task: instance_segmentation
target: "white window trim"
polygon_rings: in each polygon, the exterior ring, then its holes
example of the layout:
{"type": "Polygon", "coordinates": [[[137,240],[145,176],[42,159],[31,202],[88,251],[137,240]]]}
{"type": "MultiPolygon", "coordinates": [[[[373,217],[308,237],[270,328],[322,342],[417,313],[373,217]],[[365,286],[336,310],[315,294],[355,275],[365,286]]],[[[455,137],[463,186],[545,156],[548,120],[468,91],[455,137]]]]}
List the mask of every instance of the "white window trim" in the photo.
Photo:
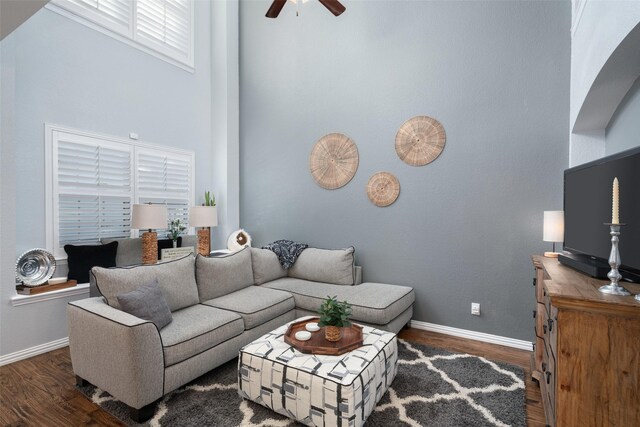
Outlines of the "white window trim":
{"type": "MultiPolygon", "coordinates": [[[[54,254],[56,261],[66,261],[67,257],[57,252],[59,248],[55,248],[55,235],[57,212],[56,213],[57,182],[53,177],[55,161],[53,151],[54,132],[62,132],[74,135],[104,140],[106,142],[112,142],[132,146],[132,161],[133,163],[137,148],[155,150],[162,149],[162,151],[190,157],[191,164],[190,179],[191,185],[189,197],[191,206],[195,205],[195,151],[187,150],[141,141],[133,141],[109,135],[85,131],[49,123],[45,123],[44,128],[45,135],[44,139],[45,144],[45,242],[47,250],[54,254]]],[[[133,197],[134,203],[138,203],[139,197],[137,189],[137,167],[132,167],[132,176],[133,197]]],[[[139,230],[131,230],[131,237],[138,237],[139,230]]],[[[188,234],[193,234],[195,229],[191,226],[188,230],[188,234]]]]}
{"type": "MultiPolygon", "coordinates": [[[[194,29],[195,23],[194,4],[191,2],[190,13],[191,24],[189,37],[190,39],[190,49],[188,56],[185,60],[178,59],[170,55],[170,50],[151,42],[147,44],[141,42],[131,34],[124,34],[120,33],[112,27],[107,26],[103,23],[78,14],[62,5],[56,3],[52,0],[44,6],[50,10],[85,26],[126,44],[157,58],[169,63],[191,73],[195,73],[194,58],[194,29]]],[[[135,18],[131,25],[135,28],[135,18]]]]}

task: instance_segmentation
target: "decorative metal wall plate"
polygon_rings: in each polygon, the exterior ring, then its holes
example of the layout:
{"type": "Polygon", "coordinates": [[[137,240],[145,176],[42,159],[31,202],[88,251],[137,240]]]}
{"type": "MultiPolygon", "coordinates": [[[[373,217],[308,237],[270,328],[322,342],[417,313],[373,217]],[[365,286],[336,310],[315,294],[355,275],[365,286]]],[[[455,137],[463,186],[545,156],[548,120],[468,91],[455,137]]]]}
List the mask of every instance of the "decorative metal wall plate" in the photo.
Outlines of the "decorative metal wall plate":
{"type": "Polygon", "coordinates": [[[309,162],[310,166],[310,171],[314,179],[322,188],[329,189],[337,189],[347,184],[354,176],[358,168],[359,158],[357,147],[353,141],[345,135],[340,133],[332,133],[322,137],[314,146],[311,153],[309,162]]]}
{"type": "Polygon", "coordinates": [[[398,179],[390,173],[386,172],[378,172],[371,177],[367,185],[367,193],[369,198],[376,206],[383,207],[393,204],[399,196],[400,186],[398,179]]]}
{"type": "Polygon", "coordinates": [[[437,120],[427,116],[416,116],[406,121],[399,129],[396,135],[395,146],[396,151],[401,160],[412,166],[422,166],[432,162],[438,157],[443,150],[446,142],[446,136],[444,128],[437,120]]]}
{"type": "Polygon", "coordinates": [[[56,266],[56,262],[54,256],[49,252],[44,249],[31,249],[20,256],[17,261],[16,266],[16,278],[28,287],[35,287],[46,283],[54,274],[56,266]]]}

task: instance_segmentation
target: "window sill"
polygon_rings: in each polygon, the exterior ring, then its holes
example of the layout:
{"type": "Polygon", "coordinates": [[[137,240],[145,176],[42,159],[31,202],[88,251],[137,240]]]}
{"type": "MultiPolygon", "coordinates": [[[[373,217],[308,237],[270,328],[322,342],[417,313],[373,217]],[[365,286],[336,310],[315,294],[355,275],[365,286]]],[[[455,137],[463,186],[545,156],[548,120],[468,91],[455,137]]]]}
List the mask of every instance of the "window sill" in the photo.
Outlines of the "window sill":
{"type": "Polygon", "coordinates": [[[89,295],[89,283],[82,283],[84,284],[79,284],[73,287],[51,291],[33,295],[24,295],[16,294],[10,298],[12,307],[36,303],[56,299],[80,295],[88,297],[89,295]]]}

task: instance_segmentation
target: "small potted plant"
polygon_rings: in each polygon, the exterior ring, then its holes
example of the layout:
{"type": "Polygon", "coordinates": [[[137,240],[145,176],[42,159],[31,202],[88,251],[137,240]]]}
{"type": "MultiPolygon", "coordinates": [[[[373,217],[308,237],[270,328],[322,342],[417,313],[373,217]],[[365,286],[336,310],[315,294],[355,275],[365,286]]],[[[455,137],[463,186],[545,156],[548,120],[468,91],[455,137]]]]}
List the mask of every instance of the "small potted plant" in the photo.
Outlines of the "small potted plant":
{"type": "Polygon", "coordinates": [[[186,226],[182,223],[180,219],[174,219],[169,222],[168,227],[169,232],[168,232],[167,236],[173,240],[173,248],[177,247],[177,240],[181,233],[186,230],[186,226]]]}
{"type": "Polygon", "coordinates": [[[325,327],[325,337],[328,341],[335,342],[340,340],[342,335],[342,328],[350,326],[351,322],[348,320],[352,313],[351,305],[345,301],[341,302],[337,301],[337,296],[332,297],[328,296],[326,300],[322,304],[319,311],[320,317],[318,325],[321,327],[325,327]]]}

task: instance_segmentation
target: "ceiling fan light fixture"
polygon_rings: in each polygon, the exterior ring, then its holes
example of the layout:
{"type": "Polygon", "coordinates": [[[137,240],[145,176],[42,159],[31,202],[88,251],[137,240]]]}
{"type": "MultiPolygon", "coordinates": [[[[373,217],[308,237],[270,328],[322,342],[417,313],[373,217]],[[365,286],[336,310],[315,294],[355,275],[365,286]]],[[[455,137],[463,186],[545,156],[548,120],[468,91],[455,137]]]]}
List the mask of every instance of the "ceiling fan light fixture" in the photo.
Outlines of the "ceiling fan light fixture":
{"type": "MultiPolygon", "coordinates": [[[[337,0],[319,0],[321,4],[327,8],[334,16],[338,16],[343,13],[347,9],[337,0]]],[[[269,18],[277,18],[285,4],[286,4],[287,0],[273,0],[273,1],[267,12],[265,16],[269,18]]],[[[299,3],[305,3],[309,0],[288,0],[295,4],[299,7],[299,3]]]]}

